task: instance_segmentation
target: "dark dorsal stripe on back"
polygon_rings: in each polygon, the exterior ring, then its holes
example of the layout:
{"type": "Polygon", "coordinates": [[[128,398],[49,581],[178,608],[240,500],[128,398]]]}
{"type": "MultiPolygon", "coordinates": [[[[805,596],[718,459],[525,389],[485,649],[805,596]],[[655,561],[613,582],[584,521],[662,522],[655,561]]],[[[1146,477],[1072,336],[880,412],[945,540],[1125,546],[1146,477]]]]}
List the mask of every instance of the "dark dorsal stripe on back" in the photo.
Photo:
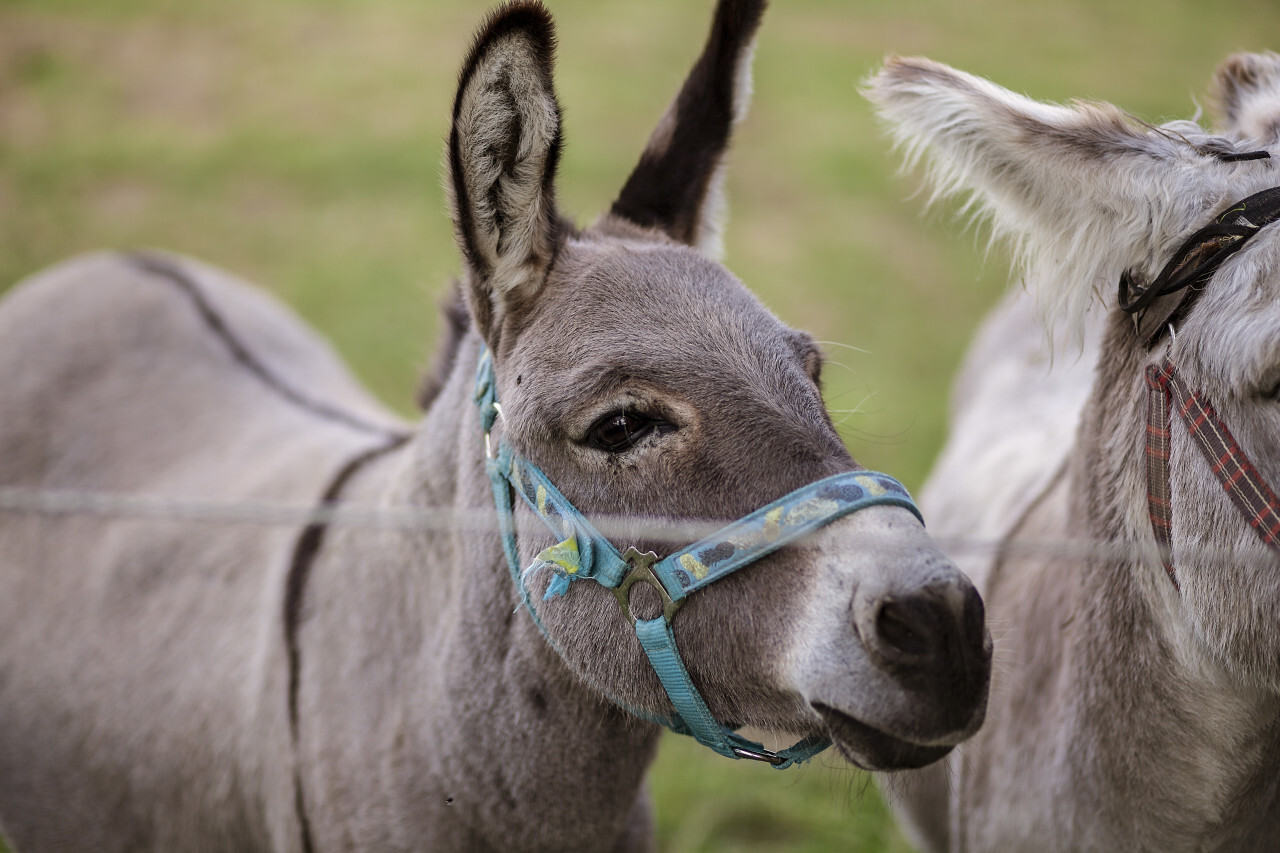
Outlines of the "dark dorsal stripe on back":
{"type": "Polygon", "coordinates": [[[398,438],[406,437],[403,432],[370,422],[361,417],[309,396],[280,377],[252,352],[234,332],[224,316],[216,310],[206,297],[196,280],[177,260],[156,253],[138,251],[125,254],[125,261],[137,269],[174,284],[191,302],[208,329],[226,348],[236,363],[260,380],[264,385],[290,403],[318,417],[364,432],[398,438]]]}

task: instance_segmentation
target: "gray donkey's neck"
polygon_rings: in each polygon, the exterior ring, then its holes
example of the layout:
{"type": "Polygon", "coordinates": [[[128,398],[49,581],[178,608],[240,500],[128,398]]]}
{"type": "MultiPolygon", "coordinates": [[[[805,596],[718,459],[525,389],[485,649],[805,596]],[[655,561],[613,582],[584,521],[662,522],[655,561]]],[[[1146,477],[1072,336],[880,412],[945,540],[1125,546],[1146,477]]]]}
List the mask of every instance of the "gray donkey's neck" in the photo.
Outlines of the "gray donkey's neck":
{"type": "MultiPolygon", "coordinates": [[[[1038,792],[1060,803],[1055,829],[1081,846],[1102,849],[1122,838],[1149,849],[1274,849],[1277,828],[1277,762],[1280,758],[1280,731],[1273,697],[1246,684],[1213,661],[1188,624],[1182,601],[1159,567],[1124,558],[1075,558],[1058,556],[1033,561],[1033,572],[998,567],[986,594],[994,622],[1018,609],[1003,643],[1029,677],[1020,679],[1022,696],[1004,698],[1006,725],[989,730],[1010,749],[1026,747],[1044,767],[1057,766],[1058,772],[1042,774],[1034,784],[1066,785],[1071,790],[1038,792]],[[1091,839],[1080,838],[1081,826],[1099,834],[1091,839]]],[[[1145,504],[1145,481],[1142,467],[1145,418],[1141,355],[1131,347],[1116,345],[1115,335],[1132,335],[1122,317],[1102,349],[1117,356],[1102,360],[1065,478],[1025,518],[1015,538],[1110,543],[1142,542],[1145,504]]],[[[979,788],[1001,784],[976,767],[965,783],[979,788]]],[[[983,816],[971,814],[969,831],[977,831],[983,816]]]]}
{"type": "MultiPolygon", "coordinates": [[[[567,850],[608,849],[643,849],[649,845],[642,776],[656,749],[658,729],[625,713],[572,677],[523,608],[506,567],[495,519],[484,531],[469,525],[448,531],[381,531],[335,528],[313,571],[305,603],[300,696],[304,726],[300,734],[302,807],[317,849],[326,849],[322,840],[377,838],[419,849],[504,849],[517,839],[528,849],[567,850]],[[327,677],[309,677],[308,657],[327,677]]],[[[351,482],[343,500],[454,509],[466,520],[493,512],[493,495],[483,467],[483,443],[471,393],[481,344],[473,334],[463,341],[446,382],[411,442],[372,464],[351,482]]]]}

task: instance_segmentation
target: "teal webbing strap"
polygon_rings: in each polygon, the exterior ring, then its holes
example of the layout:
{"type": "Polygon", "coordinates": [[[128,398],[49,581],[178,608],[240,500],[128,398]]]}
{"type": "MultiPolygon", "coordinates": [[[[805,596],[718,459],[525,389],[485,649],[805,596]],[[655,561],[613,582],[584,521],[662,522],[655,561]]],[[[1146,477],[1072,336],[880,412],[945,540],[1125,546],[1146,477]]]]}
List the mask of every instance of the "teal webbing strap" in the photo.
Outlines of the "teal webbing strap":
{"type": "Polygon", "coordinates": [[[692,736],[701,743],[719,754],[735,759],[749,757],[765,760],[780,769],[808,759],[830,746],[830,740],[819,736],[807,738],[775,754],[758,743],[747,739],[718,723],[711,714],[700,694],[694,686],[677,650],[670,622],[662,616],[648,620],[638,620],[635,626],[636,634],[677,713],[680,726],[670,725],[675,731],[692,736]]]}
{"type": "Polygon", "coordinates": [[[486,459],[486,470],[489,475],[497,512],[500,535],[507,563],[514,580],[519,581],[519,558],[515,530],[511,491],[500,469],[502,462],[501,455],[499,459],[486,459]]]}
{"type": "Polygon", "coordinates": [[[670,555],[653,566],[654,574],[658,576],[673,600],[679,600],[692,591],[699,589],[848,514],[876,505],[898,506],[910,510],[923,524],[923,519],[905,487],[890,475],[863,470],[840,473],[802,487],[734,522],[714,534],[670,555]]]}
{"type": "Polygon", "coordinates": [[[681,720],[698,741],[727,757],[737,757],[723,736],[721,727],[715,720],[691,681],[675,646],[675,642],[670,623],[660,616],[654,619],[637,621],[635,626],[636,634],[676,711],[681,720]]]}
{"type": "Polygon", "coordinates": [[[477,369],[473,398],[478,410],[481,421],[482,433],[487,437],[491,431],[499,412],[497,401],[497,388],[496,377],[490,351],[486,348],[482,353],[477,369]]]}
{"type": "MultiPolygon", "coordinates": [[[[559,491],[539,468],[513,453],[504,445],[499,452],[499,461],[511,486],[561,542],[541,553],[538,559],[552,567],[559,576],[568,580],[593,579],[609,588],[617,588],[630,567],[613,546],[559,491]]],[[[550,591],[551,595],[561,594],[565,589],[561,586],[550,591]]]]}

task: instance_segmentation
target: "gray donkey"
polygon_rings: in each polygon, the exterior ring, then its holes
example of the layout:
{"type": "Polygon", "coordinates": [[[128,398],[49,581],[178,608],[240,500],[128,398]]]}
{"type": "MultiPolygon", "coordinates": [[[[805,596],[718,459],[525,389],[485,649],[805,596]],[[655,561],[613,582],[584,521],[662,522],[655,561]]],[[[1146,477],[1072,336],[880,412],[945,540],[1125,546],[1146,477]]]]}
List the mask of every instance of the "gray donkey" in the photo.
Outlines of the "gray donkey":
{"type": "Polygon", "coordinates": [[[928,153],[937,192],[968,191],[1020,248],[1028,287],[1009,296],[980,331],[956,382],[951,437],[925,489],[923,502],[937,536],[1004,541],[997,552],[960,557],[983,592],[997,639],[989,719],[982,733],[935,767],[903,774],[891,788],[920,844],[932,851],[1280,851],[1280,500],[1280,252],[1280,178],[1272,154],[1280,153],[1280,55],[1234,55],[1219,68],[1215,86],[1225,125],[1217,136],[1188,121],[1147,127],[1107,104],[1041,104],[926,59],[892,59],[866,88],[912,159],[928,153]],[[1046,339],[1041,320],[1076,331],[1046,339]]]}
{"type": "Polygon", "coordinates": [[[19,851],[638,850],[653,846],[644,776],[664,723],[708,736],[717,751],[785,764],[832,740],[843,757],[870,769],[912,768],[943,757],[983,720],[991,649],[977,592],[927,536],[906,496],[889,478],[860,471],[840,441],[819,395],[820,354],[812,340],[775,320],[713,257],[721,168],[731,129],[747,105],[751,48],[764,0],[720,0],[706,47],[608,214],[583,231],[561,218],[554,201],[562,122],[552,83],[553,23],[537,2],[503,5],[483,26],[462,68],[446,159],[453,220],[464,263],[461,307],[421,424],[411,429],[366,395],[330,350],[285,309],[226,274],[180,257],[105,253],[68,261],[18,286],[0,306],[0,485],[15,488],[450,510],[458,524],[414,527],[307,524],[293,528],[0,513],[0,824],[19,851]],[[569,581],[620,562],[585,516],[724,521],[745,515],[750,534],[653,562],[673,537],[652,531],[627,544],[623,578],[569,581]],[[762,560],[688,597],[670,584],[699,580],[740,548],[762,560]],[[805,748],[775,754],[726,731],[741,724],[804,737],[805,748]],[[836,522],[831,510],[860,489],[877,500],[836,522]],[[818,531],[800,540],[783,530],[817,516],[818,531]]]}

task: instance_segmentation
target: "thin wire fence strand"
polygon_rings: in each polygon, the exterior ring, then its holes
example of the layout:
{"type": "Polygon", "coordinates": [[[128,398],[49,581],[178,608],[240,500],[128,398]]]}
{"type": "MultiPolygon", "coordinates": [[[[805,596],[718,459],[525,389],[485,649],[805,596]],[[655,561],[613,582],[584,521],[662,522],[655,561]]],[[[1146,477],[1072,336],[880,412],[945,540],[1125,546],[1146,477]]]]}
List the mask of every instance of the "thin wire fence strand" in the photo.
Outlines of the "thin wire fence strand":
{"type": "MultiPolygon", "coordinates": [[[[301,527],[314,524],[377,529],[486,533],[497,531],[493,509],[370,505],[349,503],[304,504],[267,500],[232,500],[140,494],[0,486],[0,513],[37,515],[48,517],[146,520],[221,525],[245,525],[301,527]]],[[[1046,557],[1136,562],[1157,555],[1154,544],[1135,541],[1106,541],[1076,538],[1024,538],[990,539],[934,535],[934,542],[953,555],[1017,558],[1046,557]]],[[[594,514],[590,520],[603,536],[615,541],[638,540],[683,543],[696,541],[721,530],[726,522],[594,514]]],[[[1242,556],[1223,549],[1180,547],[1177,554],[1181,560],[1193,559],[1203,565],[1233,565],[1242,556]]]]}
{"type": "MultiPolygon", "coordinates": [[[[90,517],[104,519],[138,519],[230,525],[241,524],[268,526],[303,526],[315,524],[388,529],[439,531],[497,532],[493,509],[369,505],[352,503],[302,504],[264,500],[237,501],[142,494],[0,487],[0,513],[41,515],[55,517],[90,517]]],[[[695,541],[720,530],[724,524],[708,521],[604,515],[591,517],[592,524],[606,537],[631,537],[668,541],[695,541]]]]}

